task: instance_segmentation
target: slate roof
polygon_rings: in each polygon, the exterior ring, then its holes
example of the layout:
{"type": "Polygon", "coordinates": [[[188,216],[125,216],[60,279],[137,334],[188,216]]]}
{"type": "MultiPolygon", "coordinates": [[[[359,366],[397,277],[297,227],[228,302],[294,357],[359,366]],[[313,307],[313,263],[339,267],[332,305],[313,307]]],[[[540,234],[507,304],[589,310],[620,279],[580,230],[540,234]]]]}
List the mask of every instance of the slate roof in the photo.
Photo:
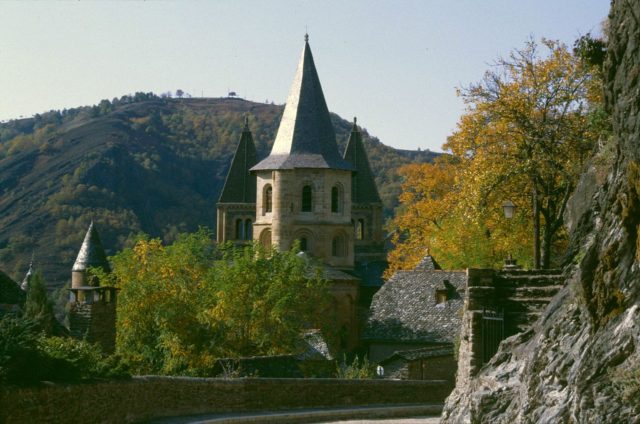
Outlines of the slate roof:
{"type": "Polygon", "coordinates": [[[443,356],[453,356],[454,353],[453,348],[453,344],[449,344],[445,345],[425,347],[423,348],[393,352],[393,354],[378,362],[382,365],[400,359],[407,361],[413,361],[419,359],[429,358],[443,356]]]}
{"type": "Polygon", "coordinates": [[[18,304],[23,304],[26,296],[25,292],[20,289],[19,285],[15,282],[7,275],[4,272],[0,271],[0,304],[7,304],[11,305],[18,304]]]}
{"type": "Polygon", "coordinates": [[[353,165],[356,171],[352,178],[352,202],[357,203],[382,203],[376,186],[375,179],[371,170],[366,152],[363,145],[361,133],[357,126],[357,121],[354,117],[354,124],[344,154],[344,159],[353,165]]]}
{"type": "Polygon", "coordinates": [[[459,330],[461,323],[460,311],[463,305],[463,295],[467,278],[466,271],[418,270],[398,271],[387,281],[373,297],[370,313],[364,332],[364,339],[371,341],[416,342],[441,343],[452,343],[459,330]],[[436,290],[447,290],[449,299],[444,303],[436,304],[436,290]]]}
{"type": "Polygon", "coordinates": [[[305,36],[305,43],[297,70],[293,81],[280,124],[270,155],[252,168],[253,171],[304,168],[325,168],[349,170],[353,170],[352,165],[343,159],[339,154],[334,130],[309,45],[307,36],[305,36]]]}
{"type": "Polygon", "coordinates": [[[442,270],[440,266],[431,255],[427,253],[414,269],[414,271],[440,270],[442,270]]]}
{"type": "Polygon", "coordinates": [[[251,131],[248,126],[248,120],[245,119],[245,125],[238,145],[229,169],[218,203],[256,203],[256,176],[249,171],[256,163],[256,150],[251,131]]]}
{"type": "Polygon", "coordinates": [[[91,222],[75,262],[71,271],[84,271],[91,267],[101,267],[106,272],[110,272],[111,270],[103,247],[98,233],[93,222],[91,222]]]}

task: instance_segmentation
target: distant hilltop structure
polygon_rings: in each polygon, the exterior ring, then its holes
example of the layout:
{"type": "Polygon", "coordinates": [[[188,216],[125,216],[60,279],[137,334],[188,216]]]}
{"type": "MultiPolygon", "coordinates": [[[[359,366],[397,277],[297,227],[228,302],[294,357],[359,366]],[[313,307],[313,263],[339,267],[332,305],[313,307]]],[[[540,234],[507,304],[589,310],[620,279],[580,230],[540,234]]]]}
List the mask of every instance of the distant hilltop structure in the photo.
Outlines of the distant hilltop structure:
{"type": "Polygon", "coordinates": [[[247,119],[217,205],[217,242],[232,241],[239,244],[254,240],[267,247],[274,246],[281,250],[288,250],[297,242],[306,256],[317,259],[324,267],[326,278],[332,282],[332,290],[342,335],[341,346],[346,349],[354,348],[359,341],[358,302],[360,288],[367,286],[370,281],[380,281],[380,276],[372,276],[362,270],[383,270],[386,265],[382,227],[382,204],[362,141],[356,118],[343,156],[339,154],[336,137],[308,41],[305,35],[305,43],[272,149],[267,157],[258,162],[252,134],[247,119]]]}

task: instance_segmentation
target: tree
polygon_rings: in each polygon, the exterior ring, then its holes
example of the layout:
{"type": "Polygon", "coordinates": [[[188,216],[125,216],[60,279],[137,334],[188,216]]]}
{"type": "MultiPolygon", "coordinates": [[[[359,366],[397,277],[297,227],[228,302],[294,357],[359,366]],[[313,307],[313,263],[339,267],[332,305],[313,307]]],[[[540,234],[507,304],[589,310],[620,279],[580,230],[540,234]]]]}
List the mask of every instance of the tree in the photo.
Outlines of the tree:
{"type": "Polygon", "coordinates": [[[184,94],[185,94],[183,90],[179,89],[177,89],[175,93],[178,98],[182,98],[184,94]]]}
{"type": "Polygon", "coordinates": [[[537,42],[529,41],[524,49],[512,51],[508,58],[498,60],[492,70],[488,71],[481,82],[459,91],[467,106],[467,111],[458,124],[458,128],[444,146],[464,162],[464,169],[460,176],[460,194],[465,200],[469,209],[478,216],[510,197],[520,198],[519,206],[526,210],[529,201],[533,231],[533,266],[548,268],[551,264],[551,250],[561,234],[564,212],[568,199],[574,188],[583,166],[603,128],[601,124],[594,126],[590,118],[599,111],[601,103],[601,80],[598,70],[571,54],[567,47],[556,41],[542,39],[541,43],[548,53],[542,56],[537,42]]]}
{"type": "Polygon", "coordinates": [[[34,323],[35,328],[39,331],[47,335],[51,335],[58,330],[59,325],[56,320],[53,310],[53,306],[47,295],[45,283],[40,272],[36,271],[32,277],[29,286],[25,303],[24,312],[24,317],[34,323]]]}
{"type": "Polygon", "coordinates": [[[193,234],[183,234],[171,245],[165,246],[157,239],[140,241],[131,249],[125,249],[112,258],[113,269],[112,280],[121,290],[118,303],[117,351],[130,360],[138,372],[149,373],[207,375],[212,369],[216,358],[292,353],[296,350],[302,330],[325,318],[330,298],[324,281],[315,275],[303,259],[299,258],[292,252],[265,251],[258,245],[238,248],[228,245],[215,249],[208,230],[202,230],[193,234]]]}

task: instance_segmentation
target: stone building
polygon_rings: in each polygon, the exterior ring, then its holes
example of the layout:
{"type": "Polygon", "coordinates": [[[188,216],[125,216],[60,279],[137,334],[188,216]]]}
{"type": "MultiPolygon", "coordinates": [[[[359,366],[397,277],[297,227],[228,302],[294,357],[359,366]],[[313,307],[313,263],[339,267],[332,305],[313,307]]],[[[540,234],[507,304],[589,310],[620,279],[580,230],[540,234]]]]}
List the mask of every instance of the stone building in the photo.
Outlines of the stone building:
{"type": "Polygon", "coordinates": [[[453,381],[455,377],[456,365],[453,354],[453,349],[461,327],[461,314],[467,278],[466,271],[442,271],[437,263],[430,255],[426,256],[412,271],[397,271],[373,297],[370,315],[364,331],[363,340],[368,349],[369,359],[385,367],[385,377],[394,378],[430,379],[437,378],[453,381]]]}
{"type": "Polygon", "coordinates": [[[355,119],[353,129],[343,156],[339,153],[334,130],[309,45],[306,35],[305,44],[270,155],[256,163],[255,148],[251,133],[246,123],[217,206],[217,242],[232,241],[240,243],[253,239],[265,246],[288,250],[298,241],[303,252],[321,263],[325,270],[325,277],[331,281],[339,327],[347,334],[345,343],[348,348],[354,348],[358,341],[357,305],[360,285],[365,284],[355,270],[367,267],[368,263],[385,261],[382,228],[382,206],[355,119]]]}
{"type": "Polygon", "coordinates": [[[106,353],[113,353],[115,349],[115,338],[116,306],[117,288],[100,284],[98,277],[90,274],[90,268],[99,268],[108,274],[111,270],[97,230],[92,221],[85,236],[84,240],[72,269],[72,284],[70,290],[69,309],[69,331],[72,337],[86,340],[92,343],[98,343],[106,353]]]}

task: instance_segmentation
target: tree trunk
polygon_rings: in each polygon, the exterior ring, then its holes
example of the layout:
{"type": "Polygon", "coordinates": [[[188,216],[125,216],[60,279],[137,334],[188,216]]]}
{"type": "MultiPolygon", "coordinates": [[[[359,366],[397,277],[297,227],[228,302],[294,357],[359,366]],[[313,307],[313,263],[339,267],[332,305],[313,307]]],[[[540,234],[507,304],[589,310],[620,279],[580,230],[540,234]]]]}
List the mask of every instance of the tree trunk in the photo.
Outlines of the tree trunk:
{"type": "Polygon", "coordinates": [[[542,243],[542,269],[549,269],[551,264],[550,263],[551,253],[552,247],[553,233],[552,226],[550,222],[545,222],[542,243]]]}
{"type": "Polygon", "coordinates": [[[535,185],[532,191],[532,203],[533,225],[533,257],[534,261],[533,268],[536,269],[540,269],[540,219],[539,202],[538,195],[535,185]]]}

